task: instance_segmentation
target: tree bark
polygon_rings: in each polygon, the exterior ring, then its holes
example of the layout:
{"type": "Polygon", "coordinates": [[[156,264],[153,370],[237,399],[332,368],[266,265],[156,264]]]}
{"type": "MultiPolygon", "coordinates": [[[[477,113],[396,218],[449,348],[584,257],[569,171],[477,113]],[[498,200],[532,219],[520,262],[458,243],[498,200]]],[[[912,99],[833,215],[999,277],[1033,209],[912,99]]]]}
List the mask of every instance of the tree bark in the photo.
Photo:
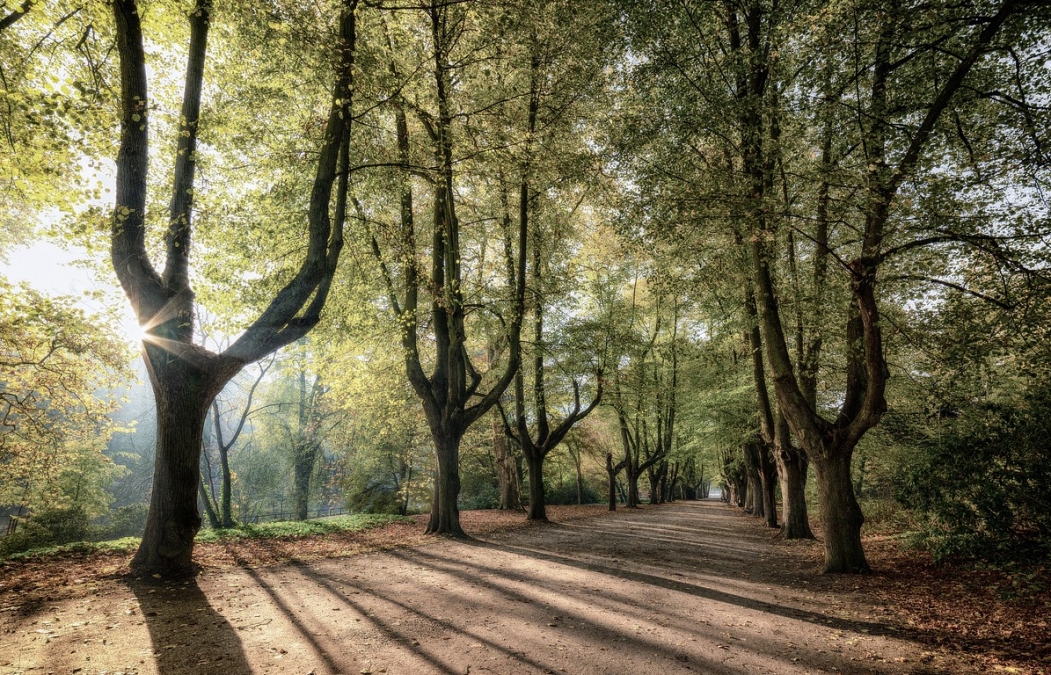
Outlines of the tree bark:
{"type": "Polygon", "coordinates": [[[582,472],[581,458],[579,454],[574,455],[574,462],[576,478],[577,505],[584,505],[584,484],[582,472]]]}
{"type": "Polygon", "coordinates": [[[608,481],[608,511],[615,511],[617,506],[617,485],[616,476],[626,465],[626,460],[623,460],[614,466],[612,452],[608,452],[606,456],[606,469],[608,481]]]}
{"type": "Polygon", "coordinates": [[[314,467],[317,461],[318,447],[314,442],[307,441],[303,442],[297,442],[293,450],[293,519],[301,521],[308,519],[309,501],[314,467]]]}
{"type": "Polygon", "coordinates": [[[492,433],[494,452],[498,476],[500,495],[499,510],[523,510],[517,462],[511,452],[509,443],[502,424],[498,416],[494,415],[492,419],[492,433]]]}
{"type": "Polygon", "coordinates": [[[745,511],[756,517],[765,518],[759,464],[759,457],[760,447],[758,442],[751,441],[740,446],[745,460],[747,487],[745,501],[745,511]]]}
{"type": "Polygon", "coordinates": [[[808,460],[804,452],[790,446],[776,449],[775,454],[782,497],[783,510],[782,533],[786,539],[811,539],[815,538],[809,524],[805,490],[807,479],[808,460]]]}
{"type": "Polygon", "coordinates": [[[527,518],[534,521],[547,521],[544,487],[543,470],[543,463],[544,457],[535,454],[527,457],[527,463],[529,479],[529,506],[527,518]]]}
{"type": "Polygon", "coordinates": [[[820,495],[820,507],[826,544],[825,571],[855,573],[870,571],[862,546],[860,532],[865,519],[853,491],[850,468],[852,452],[839,452],[827,458],[816,459],[813,463],[820,495]]]}
{"type": "Polygon", "coordinates": [[[232,528],[235,524],[232,514],[232,474],[229,459],[229,446],[220,443],[219,448],[220,464],[222,479],[220,490],[220,514],[223,528],[232,528]]]}
{"type": "Polygon", "coordinates": [[[437,460],[437,469],[432,510],[430,515],[426,532],[430,534],[440,534],[464,538],[468,537],[460,525],[458,505],[458,497],[460,489],[459,464],[459,449],[462,436],[454,433],[439,431],[432,430],[437,460]]]}
{"type": "Polygon", "coordinates": [[[647,476],[650,487],[649,504],[652,505],[659,505],[661,502],[661,479],[658,472],[652,470],[648,472],[647,476]]]}
{"type": "Polygon", "coordinates": [[[199,483],[199,491],[202,504],[203,503],[210,527],[213,529],[218,529],[223,526],[213,505],[212,500],[202,476],[202,479],[199,483]]]}
{"type": "Polygon", "coordinates": [[[185,574],[193,570],[192,559],[193,542],[202,522],[197,506],[198,486],[200,482],[200,456],[204,433],[205,418],[211,401],[236,370],[215,368],[202,370],[170,354],[161,348],[151,345],[145,349],[157,410],[157,448],[149,512],[142,540],[131,564],[165,576],[185,574]]]}

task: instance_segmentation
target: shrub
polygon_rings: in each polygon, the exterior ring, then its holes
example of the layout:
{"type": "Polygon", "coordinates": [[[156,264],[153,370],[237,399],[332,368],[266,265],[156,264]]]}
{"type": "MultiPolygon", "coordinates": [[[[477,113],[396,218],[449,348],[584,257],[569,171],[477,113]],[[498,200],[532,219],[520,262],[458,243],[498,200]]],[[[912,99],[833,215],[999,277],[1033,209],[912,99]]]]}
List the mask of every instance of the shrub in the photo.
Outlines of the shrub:
{"type": "Polygon", "coordinates": [[[902,482],[896,496],[902,504],[919,512],[922,517],[919,539],[939,560],[956,557],[1002,560],[1051,556],[1051,467],[1047,454],[1048,440],[1051,436],[1051,418],[1045,413],[1051,406],[1051,387],[1045,386],[1026,391],[1016,404],[984,403],[962,412],[957,418],[944,422],[941,436],[924,443],[906,464],[902,482]]]}
{"type": "MultiPolygon", "coordinates": [[[[572,480],[559,484],[545,483],[545,500],[547,504],[556,505],[576,505],[578,501],[576,482],[572,480]]],[[[586,481],[583,486],[583,504],[592,504],[605,501],[605,496],[601,497],[586,481]]]]}
{"type": "Polygon", "coordinates": [[[83,508],[77,506],[68,508],[44,509],[36,512],[29,518],[24,520],[16,531],[0,539],[0,555],[6,556],[31,549],[86,540],[91,536],[92,528],[86,513],[83,508]]]}
{"type": "Polygon", "coordinates": [[[462,489],[459,500],[459,509],[466,510],[496,509],[499,505],[499,487],[488,480],[473,480],[471,481],[464,481],[465,485],[462,489]]]}
{"type": "Polygon", "coordinates": [[[148,504],[142,503],[120,507],[110,512],[104,524],[100,526],[96,538],[100,540],[118,539],[126,537],[140,537],[144,531],[148,512],[148,504]]]}

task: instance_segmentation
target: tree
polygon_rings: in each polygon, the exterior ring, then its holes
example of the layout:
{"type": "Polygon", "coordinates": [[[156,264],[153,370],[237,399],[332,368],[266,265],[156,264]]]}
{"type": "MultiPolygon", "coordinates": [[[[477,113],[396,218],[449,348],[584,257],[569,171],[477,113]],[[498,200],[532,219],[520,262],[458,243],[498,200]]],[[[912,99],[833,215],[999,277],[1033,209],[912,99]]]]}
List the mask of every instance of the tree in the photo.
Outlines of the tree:
{"type": "Polygon", "coordinates": [[[89,315],[76,307],[77,299],[68,296],[48,297],[25,285],[13,285],[0,275],[0,293],[5,298],[0,310],[0,495],[0,505],[17,505],[19,513],[64,503],[85,504],[89,487],[94,495],[105,486],[101,480],[89,486],[83,480],[93,472],[105,480],[112,465],[101,452],[110,435],[118,428],[108,417],[117,407],[116,398],[109,390],[129,375],[129,349],[119,338],[115,319],[105,314],[89,315]],[[76,466],[85,468],[78,476],[76,466]]]}
{"type": "Polygon", "coordinates": [[[117,161],[116,204],[112,220],[112,265],[139,321],[148,334],[142,346],[157,406],[158,435],[154,482],[146,530],[132,565],[159,574],[183,574],[192,570],[193,539],[202,522],[197,507],[200,456],[206,412],[214,397],[241,368],[304,336],[319,320],[342,248],[348,177],[356,1],[348,0],[340,6],[338,42],[330,46],[337,62],[335,83],[308,212],[308,247],[297,274],[288,280],[257,319],[226,349],[215,354],[194,343],[194,298],[189,271],[195,178],[204,70],[212,15],[211,0],[200,0],[190,14],[189,52],[165,241],[165,266],[159,273],[151,263],[147,245],[147,170],[150,158],[148,129],[150,114],[142,17],[136,0],[118,0],[113,3],[121,77],[121,135],[117,161]]]}
{"type": "MultiPolygon", "coordinates": [[[[610,403],[616,412],[623,451],[623,465],[627,487],[626,507],[632,508],[639,506],[638,481],[652,467],[665,460],[673,447],[678,383],[679,299],[673,297],[670,335],[663,330],[666,320],[664,303],[666,299],[661,280],[647,280],[636,277],[631,289],[631,303],[626,326],[621,327],[614,343],[621,353],[614,352],[611,361],[618,365],[612,376],[612,392],[610,403]],[[652,319],[653,331],[638,335],[636,325],[652,319]],[[665,337],[667,345],[659,343],[660,337],[665,337]]],[[[607,472],[612,480],[621,467],[607,460],[607,472]]],[[[650,488],[658,487],[655,480],[650,488]]]]}
{"type": "Polygon", "coordinates": [[[993,53],[1002,32],[1018,38],[1022,3],[1008,2],[992,7],[977,3],[941,8],[936,19],[921,22],[917,8],[875,1],[840,4],[731,1],[694,10],[657,2],[647,6],[640,33],[652,59],[640,61],[640,70],[664,84],[654,90],[669,94],[670,127],[690,151],[685,160],[669,154],[663,173],[703,187],[679,203],[715,222],[728,222],[749,248],[749,268],[766,362],[776,399],[773,439],[790,452],[791,440],[778,432],[777,411],[815,468],[825,529],[826,570],[834,573],[868,570],[859,539],[863,516],[851,489],[851,456],[861,437],[878,423],[886,407],[887,368],[876,281],[881,264],[900,249],[889,242],[907,230],[898,220],[911,211],[898,192],[915,193],[912,181],[934,174],[925,156],[942,142],[940,122],[976,68],[989,73],[1000,68],[993,53]],[[810,301],[834,307],[841,293],[847,300],[843,331],[829,332],[832,315],[817,313],[818,324],[804,322],[800,294],[792,292],[795,242],[785,235],[790,231],[806,238],[814,272],[810,301]],[[820,361],[823,381],[843,394],[823,401],[812,395],[820,361]],[[816,30],[805,35],[796,32],[799,15],[811,17],[816,30]],[[827,369],[830,332],[838,337],[837,361],[827,369]],[[827,264],[834,260],[841,275],[827,274],[827,264]]]}
{"type": "Polygon", "coordinates": [[[232,498],[233,480],[230,462],[230,451],[237,442],[245,428],[245,424],[254,411],[252,404],[256,390],[273,364],[273,359],[260,365],[258,376],[252,381],[234,426],[227,436],[223,423],[223,413],[218,396],[211,402],[210,413],[206,417],[205,442],[202,448],[202,469],[201,496],[212,528],[231,528],[236,524],[232,514],[232,498]],[[216,499],[210,455],[210,443],[214,443],[219,462],[220,495],[216,499]],[[210,420],[212,424],[210,434],[207,426],[210,420]]]}
{"type": "MultiPolygon", "coordinates": [[[[910,22],[893,7],[876,16],[880,32],[875,36],[856,35],[855,39],[874,45],[866,100],[856,102],[865,112],[859,130],[869,168],[861,186],[864,203],[859,256],[844,264],[850,278],[853,303],[847,325],[847,371],[845,396],[835,421],[827,420],[808,401],[793,369],[770,268],[771,253],[767,240],[768,216],[759,204],[768,182],[768,160],[764,157],[762,113],[756,106],[765,96],[763,89],[768,72],[752,55],[748,93],[752,104],[744,106],[741,119],[745,150],[742,159],[755,201],[750,208],[751,244],[755,288],[766,346],[780,409],[815,467],[825,533],[825,572],[861,572],[870,570],[862,548],[860,534],[864,518],[853,491],[850,468],[853,451],[863,434],[878,423],[886,407],[885,392],[888,373],[875,288],[893,203],[905,179],[912,176],[939,119],[977,61],[990,50],[990,43],[1019,5],[1007,1],[980,22],[981,28],[959,38],[962,57],[953,60],[936,86],[934,97],[921,96],[911,107],[920,124],[911,126],[899,138],[892,138],[889,97],[895,71],[914,56],[929,49],[929,44],[909,44],[897,54],[910,22]]],[[[756,24],[760,8],[754,5],[741,14],[749,29],[750,51],[755,51],[761,39],[756,24]]]]}
{"type": "Polygon", "coordinates": [[[322,398],[327,391],[320,374],[315,374],[312,379],[308,375],[304,366],[300,365],[295,379],[297,399],[294,408],[295,429],[289,431],[291,445],[293,480],[292,498],[293,502],[293,518],[297,520],[305,520],[307,516],[313,474],[322,448],[323,426],[328,416],[322,410],[322,398]]]}
{"type": "MultiPolygon", "coordinates": [[[[465,296],[461,226],[457,210],[452,96],[455,50],[490,47],[463,44],[466,26],[484,19],[473,6],[431,3],[425,10],[431,42],[428,58],[432,80],[428,91],[437,113],[413,109],[431,140],[436,170],[428,177],[434,199],[429,279],[418,269],[416,223],[411,182],[404,176],[400,182],[400,213],[393,260],[389,263],[381,251],[378,237],[373,236],[373,249],[387,286],[388,304],[398,319],[407,377],[421,402],[435,446],[437,469],[433,504],[427,532],[463,536],[458,512],[460,443],[467,429],[493,407],[511,382],[520,362],[519,337],[524,309],[528,212],[528,183],[523,179],[519,197],[517,237],[512,237],[510,213],[501,219],[506,237],[504,253],[510,267],[513,283],[508,289],[508,311],[499,314],[507,333],[508,355],[501,374],[490,383],[487,391],[480,390],[485,378],[473,364],[467,344],[468,309],[465,296]],[[430,328],[434,336],[433,372],[428,376],[421,361],[419,302],[421,290],[431,295],[430,328]],[[400,294],[394,272],[400,272],[400,294]],[[517,254],[511,242],[517,240],[517,254]]],[[[400,165],[411,166],[411,145],[404,97],[395,97],[394,114],[400,165]]]]}

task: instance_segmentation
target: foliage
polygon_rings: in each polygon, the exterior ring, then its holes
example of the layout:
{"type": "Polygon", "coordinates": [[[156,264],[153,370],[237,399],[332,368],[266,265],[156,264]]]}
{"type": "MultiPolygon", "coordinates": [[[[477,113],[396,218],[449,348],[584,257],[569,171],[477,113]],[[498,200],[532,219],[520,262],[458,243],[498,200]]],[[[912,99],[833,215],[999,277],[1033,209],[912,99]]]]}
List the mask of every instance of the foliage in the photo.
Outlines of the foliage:
{"type": "Polygon", "coordinates": [[[237,528],[225,529],[203,529],[197,536],[196,541],[203,543],[211,543],[241,539],[261,539],[294,538],[330,534],[340,532],[354,532],[400,520],[398,516],[386,514],[353,514],[315,520],[301,521],[285,521],[245,525],[237,528]]]}
{"type": "MultiPolygon", "coordinates": [[[[557,505],[573,505],[578,503],[577,487],[575,481],[547,481],[545,485],[545,499],[548,504],[557,505]]],[[[582,492],[582,504],[596,504],[604,501],[605,496],[597,490],[593,482],[584,482],[582,492]]]]}
{"type": "MultiPolygon", "coordinates": [[[[112,110],[114,63],[109,56],[113,39],[106,3],[93,1],[59,0],[35,3],[0,32],[0,117],[4,150],[0,155],[0,260],[4,260],[11,245],[28,242],[37,226],[54,219],[57,213],[71,213],[100,198],[104,188],[98,173],[97,152],[108,144],[107,136],[114,131],[116,119],[112,110]]],[[[3,3],[3,15],[16,12],[15,3],[3,3]]]]}
{"type": "MultiPolygon", "coordinates": [[[[1047,403],[1051,353],[1046,143],[1050,128],[1046,9],[1036,3],[872,0],[685,4],[661,1],[468,2],[396,7],[359,2],[349,165],[348,239],[323,317],[296,313],[290,326],[321,320],[307,349],[259,384],[264,414],[253,415],[231,459],[234,506],[241,517],[340,499],[355,512],[402,513],[429,509],[435,461],[427,443],[456,436],[461,508],[488,508],[498,502],[490,425],[444,425],[480,402],[508,366],[510,326],[523,320],[521,378],[544,374],[539,387],[523,386],[523,419],[538,430],[537,388],[556,421],[572,408],[574,379],[588,402],[601,364],[609,406],[595,410],[590,440],[548,459],[550,500],[575,503],[578,471],[588,488],[603,487],[605,452],[658,458],[650,469],[692,484],[719,472],[742,474],[741,448],[759,429],[754,378],[742,334],[757,323],[745,308],[755,263],[746,249],[753,244],[768,268],[786,358],[779,366],[813,396],[810,413],[838,426],[858,351],[849,331],[859,256],[871,263],[890,409],[855,447],[852,478],[870,525],[920,517],[925,543],[939,556],[1010,557],[1019,546],[1037,557],[1048,551],[1047,403]],[[1000,8],[1022,7],[976,58],[948,106],[920,133],[932,100],[1000,8]],[[437,402],[458,387],[474,392],[427,422],[406,375],[406,361],[437,402]],[[524,305],[516,308],[515,254],[527,261],[524,305]],[[892,492],[915,513],[896,513],[887,504],[892,492]],[[514,234],[528,220],[524,247],[514,234]]],[[[193,307],[183,309],[212,335],[239,335],[296,274],[306,249],[302,232],[331,101],[334,3],[275,0],[264,7],[233,2],[213,11],[194,160],[200,171],[193,188],[193,307]]],[[[155,455],[140,448],[156,425],[144,417],[139,438],[113,438],[104,458],[101,448],[121,422],[111,388],[128,375],[114,320],[78,310],[79,298],[47,296],[0,280],[0,395],[9,424],[0,427],[0,502],[37,510],[29,535],[51,541],[50,513],[70,509],[92,520],[115,502],[104,536],[137,531],[155,455]]],[[[0,260],[51,222],[97,247],[107,240],[100,206],[118,134],[111,2],[52,0],[0,28],[0,204],[0,260]]],[[[180,108],[190,4],[181,0],[142,2],[151,83],[149,173],[142,258],[160,259],[180,138],[191,132],[180,108]]]]}
{"type": "Polygon", "coordinates": [[[33,517],[23,522],[16,531],[0,539],[0,556],[7,556],[32,549],[85,540],[89,538],[91,530],[90,521],[84,509],[78,505],[66,508],[43,509],[35,513],[33,517]]]}
{"type": "Polygon", "coordinates": [[[1043,383],[1025,392],[1018,401],[980,403],[959,413],[957,418],[934,424],[940,432],[921,445],[912,460],[905,465],[898,496],[902,503],[923,513],[927,517],[921,534],[923,542],[941,560],[956,557],[987,557],[1004,560],[1026,556],[1045,557],[1051,555],[1051,465],[1047,460],[1048,440],[1051,436],[1051,420],[1046,413],[1051,403],[1051,386],[1043,383]]]}
{"type": "Polygon", "coordinates": [[[119,507],[109,512],[103,524],[99,526],[98,539],[107,540],[138,536],[143,531],[147,517],[148,507],[147,503],[139,503],[119,507]]]}
{"type": "Polygon", "coordinates": [[[99,515],[109,503],[101,491],[115,475],[115,469],[101,453],[107,439],[116,427],[109,417],[117,403],[107,390],[128,376],[129,347],[116,337],[119,333],[112,315],[89,315],[78,308],[76,299],[68,296],[49,297],[24,285],[12,285],[0,276],[0,292],[5,298],[0,314],[0,504],[26,507],[78,505],[91,517],[99,515]]]}

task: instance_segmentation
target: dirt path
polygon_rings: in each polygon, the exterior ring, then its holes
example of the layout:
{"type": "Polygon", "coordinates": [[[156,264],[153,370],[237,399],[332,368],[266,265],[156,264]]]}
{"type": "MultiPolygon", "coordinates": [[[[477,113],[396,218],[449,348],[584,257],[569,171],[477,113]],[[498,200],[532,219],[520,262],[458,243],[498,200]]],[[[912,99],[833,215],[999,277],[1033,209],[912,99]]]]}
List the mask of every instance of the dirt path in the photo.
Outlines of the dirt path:
{"type": "Polygon", "coordinates": [[[966,663],[898,637],[880,618],[887,609],[870,606],[844,579],[816,575],[812,544],[779,543],[753,520],[716,502],[693,502],[493,534],[468,542],[446,540],[380,553],[272,567],[207,570],[192,584],[104,581],[80,597],[56,602],[29,615],[0,611],[0,673],[77,673],[81,675],[212,674],[340,674],[622,673],[800,674],[815,673],[930,675],[977,672],[966,663]]]}

